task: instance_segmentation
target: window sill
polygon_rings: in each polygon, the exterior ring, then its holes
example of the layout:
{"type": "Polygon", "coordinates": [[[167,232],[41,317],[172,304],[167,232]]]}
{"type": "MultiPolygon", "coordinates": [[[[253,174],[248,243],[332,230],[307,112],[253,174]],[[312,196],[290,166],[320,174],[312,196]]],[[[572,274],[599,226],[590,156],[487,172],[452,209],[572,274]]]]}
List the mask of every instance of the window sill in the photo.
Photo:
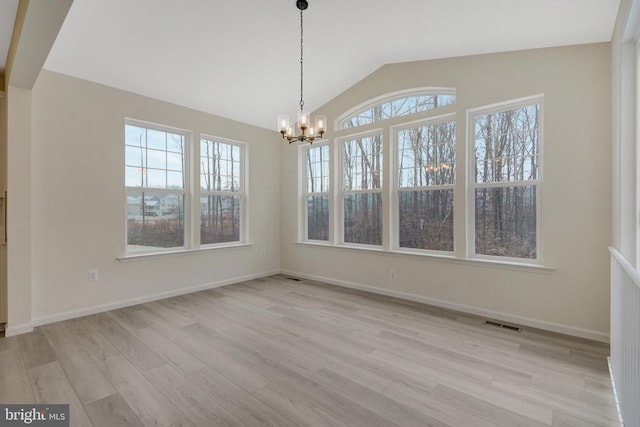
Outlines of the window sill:
{"type": "Polygon", "coordinates": [[[456,264],[489,268],[498,268],[503,269],[547,274],[555,271],[555,268],[539,264],[523,263],[490,259],[462,258],[451,255],[444,254],[397,250],[386,250],[381,248],[357,246],[337,245],[329,243],[304,241],[296,241],[296,245],[334,248],[343,250],[371,252],[379,254],[404,257],[407,256],[421,257],[456,264]]]}
{"type": "Polygon", "coordinates": [[[190,255],[208,252],[212,251],[229,249],[253,246],[253,243],[234,243],[232,244],[228,244],[203,247],[196,249],[187,249],[157,252],[134,254],[129,254],[116,257],[117,260],[122,263],[127,263],[160,258],[190,255]]]}

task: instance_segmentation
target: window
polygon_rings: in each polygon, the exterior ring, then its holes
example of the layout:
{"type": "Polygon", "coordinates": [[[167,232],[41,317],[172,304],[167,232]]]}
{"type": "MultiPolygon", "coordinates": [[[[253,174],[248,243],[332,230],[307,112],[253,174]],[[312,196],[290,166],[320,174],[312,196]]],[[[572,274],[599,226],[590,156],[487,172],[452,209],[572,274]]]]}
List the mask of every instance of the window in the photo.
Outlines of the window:
{"type": "Polygon", "coordinates": [[[542,264],[540,195],[542,186],[542,118],[543,94],[465,110],[457,107],[455,89],[419,88],[390,94],[354,107],[338,117],[335,141],[300,148],[301,179],[300,204],[300,240],[307,242],[322,241],[329,245],[356,247],[366,249],[498,262],[522,265],[542,264]],[[466,124],[467,135],[459,130],[461,121],[466,124]],[[437,110],[444,105],[452,105],[448,110],[437,110]],[[372,125],[364,129],[355,127],[372,125]]]}
{"type": "Polygon", "coordinates": [[[377,134],[369,136],[354,138],[342,142],[342,177],[343,189],[342,193],[343,211],[343,242],[348,243],[375,245],[382,245],[382,186],[383,138],[381,134],[377,134]]]}
{"type": "Polygon", "coordinates": [[[127,198],[127,252],[146,251],[162,248],[180,248],[185,246],[185,183],[186,179],[185,168],[187,132],[130,124],[125,124],[125,179],[127,198]]]}
{"type": "Polygon", "coordinates": [[[406,92],[397,93],[390,96],[386,95],[381,101],[367,102],[364,107],[359,106],[343,115],[338,121],[339,129],[346,129],[366,125],[395,117],[413,114],[420,112],[438,108],[455,103],[456,98],[455,91],[450,89],[440,89],[426,88],[428,89],[413,90],[406,92]]]}
{"type": "Polygon", "coordinates": [[[329,147],[327,144],[304,147],[305,183],[303,198],[305,204],[306,216],[306,240],[329,241],[329,147]]]}
{"type": "Polygon", "coordinates": [[[453,252],[454,225],[453,220],[453,200],[456,168],[455,157],[456,124],[455,119],[446,121],[419,125],[397,130],[395,136],[397,144],[398,202],[398,228],[399,248],[421,249],[453,252]]]}
{"type": "Polygon", "coordinates": [[[242,206],[244,193],[242,174],[242,155],[243,149],[241,145],[210,137],[203,137],[200,141],[200,239],[201,245],[228,242],[237,242],[241,240],[241,220],[243,212],[242,206]]]}
{"type": "Polygon", "coordinates": [[[125,126],[125,178],[127,205],[126,253],[131,255],[199,248],[203,246],[221,245],[246,241],[246,187],[245,170],[246,148],[245,144],[216,137],[202,136],[199,144],[192,145],[189,132],[127,119],[125,126]]]}
{"type": "Polygon", "coordinates": [[[471,204],[474,209],[473,221],[475,234],[472,240],[475,254],[480,255],[527,259],[537,259],[538,255],[537,247],[539,224],[540,159],[541,137],[539,124],[542,104],[541,99],[523,104],[484,110],[476,110],[470,116],[471,130],[470,141],[473,163],[471,204]]]}

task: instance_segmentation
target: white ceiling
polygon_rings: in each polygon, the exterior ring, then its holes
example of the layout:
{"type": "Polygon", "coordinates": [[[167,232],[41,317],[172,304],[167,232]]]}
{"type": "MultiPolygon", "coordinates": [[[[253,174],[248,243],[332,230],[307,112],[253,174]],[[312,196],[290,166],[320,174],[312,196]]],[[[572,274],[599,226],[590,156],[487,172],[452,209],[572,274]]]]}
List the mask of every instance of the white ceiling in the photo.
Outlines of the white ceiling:
{"type": "Polygon", "coordinates": [[[19,0],[0,0],[0,75],[4,76],[5,66],[6,66],[7,56],[12,36],[13,28],[18,6],[19,0]]]}
{"type": "MultiPolygon", "coordinates": [[[[47,69],[267,128],[274,128],[277,114],[296,114],[299,96],[299,13],[293,0],[75,0],[45,65],[47,69]]],[[[310,7],[304,14],[305,46],[305,102],[309,110],[317,108],[383,65],[389,63],[542,47],[610,41],[620,0],[309,0],[310,7]]]]}

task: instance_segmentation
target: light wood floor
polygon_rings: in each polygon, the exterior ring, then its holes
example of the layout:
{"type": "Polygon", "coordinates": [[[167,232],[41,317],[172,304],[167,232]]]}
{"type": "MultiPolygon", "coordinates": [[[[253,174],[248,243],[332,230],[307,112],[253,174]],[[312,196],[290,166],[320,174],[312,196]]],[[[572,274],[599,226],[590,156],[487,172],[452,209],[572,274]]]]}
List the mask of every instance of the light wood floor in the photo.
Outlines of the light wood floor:
{"type": "Polygon", "coordinates": [[[35,328],[33,333],[0,339],[0,403],[70,403],[72,425],[117,426],[131,425],[190,426],[420,426],[618,426],[606,364],[607,345],[529,329],[519,333],[482,325],[483,319],[437,308],[306,281],[294,282],[281,275],[35,328]]]}

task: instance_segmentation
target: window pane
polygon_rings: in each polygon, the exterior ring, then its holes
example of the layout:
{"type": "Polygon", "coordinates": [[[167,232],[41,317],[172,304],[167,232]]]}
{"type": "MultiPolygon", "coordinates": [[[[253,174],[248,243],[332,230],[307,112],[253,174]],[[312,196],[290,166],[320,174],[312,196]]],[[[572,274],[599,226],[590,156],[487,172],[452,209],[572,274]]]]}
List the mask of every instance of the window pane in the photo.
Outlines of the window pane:
{"type": "Polygon", "coordinates": [[[356,243],[378,245],[382,245],[382,198],[380,193],[360,193],[356,194],[344,194],[344,241],[347,243],[356,243]]]}
{"type": "Polygon", "coordinates": [[[397,135],[398,141],[398,149],[399,187],[417,187],[433,185],[455,184],[455,139],[456,125],[455,121],[436,124],[416,127],[399,131],[397,135]]]}
{"type": "Polygon", "coordinates": [[[183,175],[181,172],[177,172],[169,171],[167,173],[167,188],[170,189],[184,189],[183,175]]]}
{"type": "Polygon", "coordinates": [[[142,167],[144,164],[144,158],[143,156],[144,152],[141,148],[137,147],[125,146],[125,165],[129,166],[133,166],[142,167]]]}
{"type": "Polygon", "coordinates": [[[240,165],[241,159],[241,148],[237,145],[206,139],[201,139],[200,162],[201,173],[200,178],[201,189],[205,191],[231,191],[236,192],[240,191],[241,187],[240,165]]]}
{"type": "Polygon", "coordinates": [[[345,190],[358,190],[377,189],[382,188],[382,164],[383,160],[382,148],[383,140],[382,135],[371,136],[343,142],[343,185],[345,190]]]}
{"type": "Polygon", "coordinates": [[[307,199],[307,239],[314,240],[329,241],[329,196],[309,196],[307,199]]]}
{"type": "Polygon", "coordinates": [[[147,149],[155,149],[164,151],[167,149],[166,142],[166,132],[151,129],[147,129],[147,149]]]}
{"type": "Polygon", "coordinates": [[[500,112],[480,115],[475,118],[475,136],[476,182],[494,182],[538,180],[539,137],[538,126],[539,104],[534,104],[500,112]]]}
{"type": "Polygon", "coordinates": [[[166,151],[152,150],[147,150],[147,167],[157,169],[166,169],[166,155],[167,155],[166,151]]]}
{"type": "Polygon", "coordinates": [[[158,248],[171,248],[184,246],[184,195],[180,193],[157,193],[137,191],[127,191],[127,252],[150,250],[158,248]]]}
{"type": "Polygon", "coordinates": [[[169,152],[167,154],[167,169],[175,171],[182,172],[183,168],[183,155],[179,153],[175,153],[169,152]]]}
{"type": "Polygon", "coordinates": [[[453,211],[453,189],[445,190],[415,191],[399,191],[399,241],[400,247],[445,251],[453,251],[454,246],[453,211]]]}
{"type": "Polygon", "coordinates": [[[137,147],[146,148],[146,129],[136,126],[129,125],[125,125],[125,145],[137,147]]]}
{"type": "Polygon", "coordinates": [[[383,101],[372,106],[367,107],[340,121],[340,128],[345,129],[373,123],[395,117],[407,115],[429,110],[455,103],[456,95],[452,94],[443,95],[443,94],[423,94],[419,95],[414,95],[383,101]]]}
{"type": "Polygon", "coordinates": [[[532,259],[536,259],[536,185],[525,186],[476,189],[475,194],[475,242],[477,254],[532,259]]]}
{"type": "Polygon", "coordinates": [[[306,165],[306,175],[307,179],[306,184],[306,193],[315,193],[326,192],[330,189],[328,188],[329,180],[329,146],[327,145],[306,148],[306,157],[305,161],[306,165]]]}
{"type": "Polygon", "coordinates": [[[184,149],[185,135],[170,133],[159,130],[149,129],[125,124],[125,182],[128,187],[138,187],[184,189],[184,149]]]}
{"type": "Polygon", "coordinates": [[[201,205],[201,227],[200,232],[201,244],[209,244],[225,242],[232,242],[240,240],[240,211],[241,201],[240,196],[203,195],[200,199],[201,205]]]}
{"type": "Polygon", "coordinates": [[[125,185],[129,187],[140,187],[144,186],[144,179],[145,175],[142,168],[136,167],[130,167],[126,166],[125,169],[125,185]]]}
{"type": "Polygon", "coordinates": [[[147,179],[146,183],[148,187],[157,188],[166,188],[166,170],[147,169],[144,171],[146,174],[146,179],[147,179]]]}
{"type": "Polygon", "coordinates": [[[184,135],[169,133],[167,133],[167,151],[180,154],[184,154],[184,139],[185,139],[184,135]]]}

